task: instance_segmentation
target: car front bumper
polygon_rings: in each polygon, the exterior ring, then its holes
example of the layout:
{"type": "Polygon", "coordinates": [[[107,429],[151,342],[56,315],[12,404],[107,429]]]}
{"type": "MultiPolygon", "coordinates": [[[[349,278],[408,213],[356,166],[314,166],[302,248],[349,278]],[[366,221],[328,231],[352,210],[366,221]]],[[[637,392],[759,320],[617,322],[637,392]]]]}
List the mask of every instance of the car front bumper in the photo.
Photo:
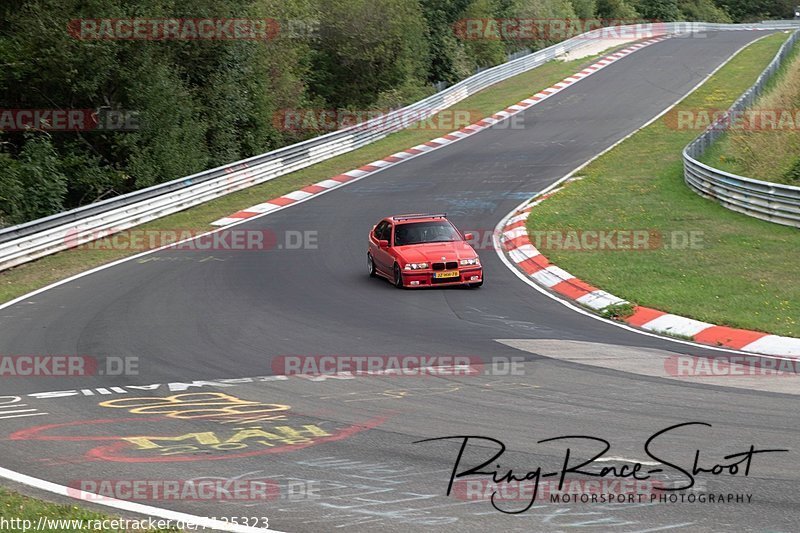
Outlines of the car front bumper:
{"type": "Polygon", "coordinates": [[[416,271],[402,271],[403,286],[411,288],[447,286],[478,283],[483,280],[482,267],[469,267],[458,270],[458,276],[450,278],[434,278],[435,272],[430,270],[416,271]]]}

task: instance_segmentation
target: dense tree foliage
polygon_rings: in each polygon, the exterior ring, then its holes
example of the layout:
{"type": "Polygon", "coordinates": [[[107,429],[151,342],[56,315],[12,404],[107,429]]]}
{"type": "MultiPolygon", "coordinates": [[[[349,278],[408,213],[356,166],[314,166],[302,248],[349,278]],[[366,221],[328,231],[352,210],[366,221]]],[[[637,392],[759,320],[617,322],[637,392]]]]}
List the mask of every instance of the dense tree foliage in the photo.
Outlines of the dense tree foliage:
{"type": "Polygon", "coordinates": [[[137,127],[125,132],[108,129],[66,132],[43,129],[20,130],[0,125],[0,225],[14,224],[176,178],[296,142],[316,132],[287,129],[276,119],[284,109],[384,109],[408,103],[431,93],[436,82],[454,83],[480,69],[502,63],[509,53],[551,45],[559,36],[545,35],[535,39],[467,38],[458,31],[460,21],[526,18],[542,19],[639,18],[729,21],[791,16],[792,1],[780,0],[207,0],[2,0],[0,12],[0,110],[52,110],[135,111],[137,127]],[[130,40],[80,39],[68,30],[75,19],[196,18],[272,19],[280,30],[268,39],[234,40],[130,40]]]}

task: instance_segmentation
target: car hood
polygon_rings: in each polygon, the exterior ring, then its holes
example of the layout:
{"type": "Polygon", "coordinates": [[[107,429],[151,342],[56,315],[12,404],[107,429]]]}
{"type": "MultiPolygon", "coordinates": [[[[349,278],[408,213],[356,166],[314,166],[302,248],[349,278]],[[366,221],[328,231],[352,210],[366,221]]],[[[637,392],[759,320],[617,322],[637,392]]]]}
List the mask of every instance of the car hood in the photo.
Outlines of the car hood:
{"type": "Polygon", "coordinates": [[[478,257],[473,248],[466,241],[454,241],[452,242],[417,244],[396,247],[396,250],[405,261],[414,263],[429,262],[457,261],[463,259],[468,259],[478,257]]]}

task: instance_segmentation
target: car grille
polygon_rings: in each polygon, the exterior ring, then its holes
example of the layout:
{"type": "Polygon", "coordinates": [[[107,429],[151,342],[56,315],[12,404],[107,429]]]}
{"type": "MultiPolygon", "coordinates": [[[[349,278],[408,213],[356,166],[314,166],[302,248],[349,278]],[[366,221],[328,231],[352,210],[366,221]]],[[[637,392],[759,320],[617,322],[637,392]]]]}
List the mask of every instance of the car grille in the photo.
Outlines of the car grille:
{"type": "Polygon", "coordinates": [[[447,263],[441,262],[433,263],[431,268],[435,271],[448,270],[454,270],[458,268],[458,263],[454,261],[450,262],[445,262],[447,263]]]}

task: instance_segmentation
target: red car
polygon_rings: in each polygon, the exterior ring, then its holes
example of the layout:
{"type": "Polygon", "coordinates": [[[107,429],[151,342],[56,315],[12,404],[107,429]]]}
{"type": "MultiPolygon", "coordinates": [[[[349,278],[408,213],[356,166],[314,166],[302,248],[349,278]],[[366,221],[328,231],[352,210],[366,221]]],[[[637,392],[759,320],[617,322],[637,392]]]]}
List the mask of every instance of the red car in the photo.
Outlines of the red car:
{"type": "Polygon", "coordinates": [[[466,242],[472,239],[472,233],[463,234],[447,219],[445,214],[413,214],[388,217],[377,223],[370,232],[367,256],[368,275],[385,277],[398,287],[425,287],[447,285],[466,285],[479,288],[483,283],[482,267],[476,251],[466,242]]]}

